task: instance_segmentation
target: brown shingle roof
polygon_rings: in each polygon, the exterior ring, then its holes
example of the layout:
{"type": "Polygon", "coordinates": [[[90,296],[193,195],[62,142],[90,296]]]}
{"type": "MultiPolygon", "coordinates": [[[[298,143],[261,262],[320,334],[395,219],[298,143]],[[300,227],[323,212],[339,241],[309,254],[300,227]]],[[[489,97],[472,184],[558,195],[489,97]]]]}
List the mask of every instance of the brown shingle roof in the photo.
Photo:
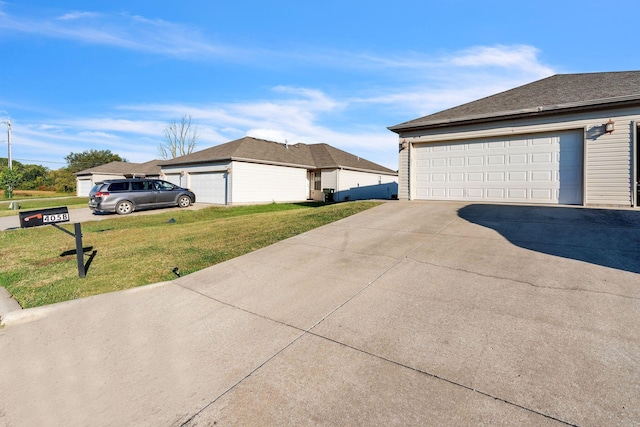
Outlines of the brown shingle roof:
{"type": "Polygon", "coordinates": [[[491,96],[400,124],[388,128],[393,131],[398,131],[421,127],[439,126],[472,120],[485,121],[522,115],[547,114],[564,110],[589,107],[640,101],[640,71],[589,73],[579,74],[559,74],[491,96]]]}
{"type": "Polygon", "coordinates": [[[159,167],[160,160],[154,160],[140,164],[136,163],[115,161],[84,170],[76,173],[76,175],[89,175],[94,173],[113,174],[121,174],[152,175],[159,175],[161,170],[160,165],[159,167]]]}
{"type": "Polygon", "coordinates": [[[342,168],[392,174],[397,172],[385,167],[353,155],[326,144],[312,144],[308,145],[303,143],[285,144],[259,139],[249,136],[174,159],[161,162],[160,166],[166,166],[205,163],[220,161],[239,160],[303,167],[310,169],[333,168],[342,168]]]}

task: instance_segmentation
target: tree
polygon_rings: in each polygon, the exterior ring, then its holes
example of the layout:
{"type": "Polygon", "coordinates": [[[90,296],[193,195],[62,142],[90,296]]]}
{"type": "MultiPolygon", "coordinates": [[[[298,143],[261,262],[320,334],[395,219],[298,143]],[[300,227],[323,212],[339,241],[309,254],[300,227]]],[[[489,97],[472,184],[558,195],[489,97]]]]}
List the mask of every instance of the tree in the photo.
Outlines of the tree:
{"type": "Polygon", "coordinates": [[[76,179],[74,175],[70,172],[68,168],[62,168],[50,172],[50,178],[53,183],[54,190],[60,192],[73,193],[76,188],[76,179]]]}
{"type": "Polygon", "coordinates": [[[197,143],[198,138],[197,127],[192,127],[192,119],[190,114],[188,115],[183,115],[180,121],[174,120],[163,131],[165,142],[160,144],[158,149],[160,154],[163,159],[170,159],[192,153],[197,143]]]}
{"type": "Polygon", "coordinates": [[[5,188],[4,194],[6,198],[12,198],[12,193],[14,188],[18,186],[22,180],[22,174],[18,173],[16,169],[12,169],[6,168],[0,175],[0,185],[5,188]]]}
{"type": "Polygon", "coordinates": [[[113,153],[109,150],[98,150],[90,149],[92,150],[87,150],[81,153],[70,153],[65,159],[68,165],[66,169],[72,174],[87,169],[105,164],[116,161],[127,162],[127,160],[118,155],[113,153]]]}
{"type": "MultiPolygon", "coordinates": [[[[3,168],[8,167],[8,158],[4,157],[0,157],[0,170],[5,169],[3,168]]],[[[24,165],[20,162],[15,160],[12,160],[12,167],[15,168],[19,168],[23,166],[24,165]]]]}
{"type": "Polygon", "coordinates": [[[49,182],[49,175],[50,171],[48,168],[41,165],[29,164],[25,164],[19,171],[22,175],[22,182],[20,186],[20,189],[30,190],[37,189],[41,187],[47,187],[49,182]]]}

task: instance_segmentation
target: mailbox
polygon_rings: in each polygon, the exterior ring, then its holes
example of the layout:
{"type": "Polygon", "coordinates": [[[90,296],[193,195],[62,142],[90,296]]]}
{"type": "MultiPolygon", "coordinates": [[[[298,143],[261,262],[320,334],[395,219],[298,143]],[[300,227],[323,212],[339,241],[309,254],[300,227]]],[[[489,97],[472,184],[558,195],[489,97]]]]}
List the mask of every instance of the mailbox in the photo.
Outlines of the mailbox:
{"type": "Polygon", "coordinates": [[[34,227],[55,224],[63,222],[69,222],[69,215],[67,207],[61,207],[57,208],[53,208],[31,211],[19,212],[20,224],[22,228],[34,227]]]}

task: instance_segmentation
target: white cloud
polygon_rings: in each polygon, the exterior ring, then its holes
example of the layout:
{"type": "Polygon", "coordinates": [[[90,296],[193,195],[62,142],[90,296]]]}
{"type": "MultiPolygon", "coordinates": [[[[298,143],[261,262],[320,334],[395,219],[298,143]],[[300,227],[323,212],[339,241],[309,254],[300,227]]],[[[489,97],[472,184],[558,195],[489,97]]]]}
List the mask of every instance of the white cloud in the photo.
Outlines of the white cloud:
{"type": "Polygon", "coordinates": [[[56,18],[59,20],[76,20],[86,18],[94,18],[100,15],[98,13],[90,12],[74,11],[65,14],[56,18]]]}
{"type": "Polygon", "coordinates": [[[537,56],[540,51],[532,46],[523,45],[511,46],[500,46],[491,47],[481,46],[475,47],[462,51],[457,55],[449,59],[450,63],[459,67],[498,67],[504,69],[516,69],[523,70],[530,74],[542,76],[547,76],[553,74],[553,70],[549,67],[541,64],[537,56]]]}
{"type": "Polygon", "coordinates": [[[154,20],[126,14],[104,14],[87,11],[72,11],[57,17],[36,19],[5,14],[0,14],[0,29],[4,28],[16,32],[54,38],[73,40],[85,43],[114,46],[125,49],[179,57],[199,58],[203,56],[240,56],[235,50],[206,40],[200,30],[162,20],[154,20]]]}
{"type": "MultiPolygon", "coordinates": [[[[385,127],[432,113],[508,89],[553,74],[553,69],[540,61],[538,50],[530,46],[481,46],[432,57],[408,54],[404,60],[383,60],[370,56],[360,56],[361,66],[367,60],[369,68],[381,63],[383,69],[394,68],[392,76],[399,70],[407,70],[402,79],[387,78],[383,87],[342,87],[340,95],[313,87],[281,85],[273,88],[270,94],[249,101],[190,104],[154,103],[118,106],[111,112],[100,112],[101,117],[83,117],[66,120],[50,120],[44,123],[28,125],[26,130],[16,130],[16,144],[23,138],[25,144],[38,148],[38,153],[47,152],[43,147],[49,146],[56,155],[80,152],[90,148],[111,150],[132,161],[141,162],[157,157],[157,147],[163,140],[162,131],[171,120],[189,113],[198,129],[201,149],[248,135],[282,142],[327,143],[393,169],[397,169],[397,136],[385,127]]],[[[161,27],[169,24],[140,17],[132,17],[144,25],[161,27]]],[[[78,20],[94,18],[78,16],[78,20]]]]}

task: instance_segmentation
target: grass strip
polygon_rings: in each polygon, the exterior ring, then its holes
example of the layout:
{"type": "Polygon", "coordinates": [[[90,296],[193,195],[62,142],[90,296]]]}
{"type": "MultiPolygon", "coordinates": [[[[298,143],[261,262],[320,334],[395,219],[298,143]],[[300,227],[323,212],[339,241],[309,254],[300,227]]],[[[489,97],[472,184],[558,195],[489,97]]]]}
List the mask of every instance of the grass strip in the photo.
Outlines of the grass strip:
{"type": "MultiPolygon", "coordinates": [[[[194,272],[376,206],[378,202],[350,202],[328,205],[302,203],[231,207],[216,207],[192,211],[176,211],[82,223],[83,246],[97,252],[85,279],[78,278],[75,254],[65,254],[75,249],[75,239],[49,226],[0,232],[0,258],[4,261],[0,273],[0,286],[4,286],[24,308],[39,306],[174,279],[172,269],[178,265],[182,275],[194,272]]],[[[68,224],[64,227],[73,232],[73,226],[68,224]]]]}

